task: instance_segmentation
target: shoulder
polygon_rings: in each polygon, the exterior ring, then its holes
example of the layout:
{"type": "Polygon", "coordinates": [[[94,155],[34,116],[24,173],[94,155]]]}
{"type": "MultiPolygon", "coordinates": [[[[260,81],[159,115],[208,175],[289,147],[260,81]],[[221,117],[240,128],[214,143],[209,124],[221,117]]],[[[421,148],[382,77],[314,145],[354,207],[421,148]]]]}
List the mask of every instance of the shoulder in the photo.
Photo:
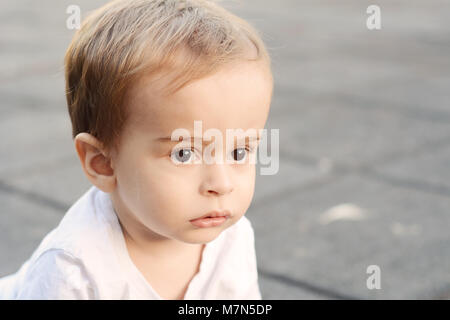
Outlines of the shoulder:
{"type": "Polygon", "coordinates": [[[112,213],[108,211],[107,195],[95,188],[91,188],[71,206],[57,227],[47,234],[30,258],[22,267],[17,274],[16,292],[19,299],[91,299],[95,293],[99,294],[99,288],[103,287],[102,282],[118,279],[110,274],[116,273],[115,264],[115,243],[117,236],[117,228],[114,224],[112,213]]]}
{"type": "Polygon", "coordinates": [[[18,284],[18,288],[16,294],[16,299],[94,299],[94,290],[82,261],[69,253],[61,249],[50,249],[41,253],[34,261],[30,263],[26,271],[18,284]]]}
{"type": "Polygon", "coordinates": [[[44,251],[59,249],[66,253],[79,258],[87,262],[93,259],[98,263],[98,254],[106,254],[117,231],[113,223],[111,210],[108,206],[108,195],[102,192],[95,187],[91,187],[88,191],[75,202],[66,213],[58,225],[42,242],[37,250],[36,255],[40,255],[44,251]]]}

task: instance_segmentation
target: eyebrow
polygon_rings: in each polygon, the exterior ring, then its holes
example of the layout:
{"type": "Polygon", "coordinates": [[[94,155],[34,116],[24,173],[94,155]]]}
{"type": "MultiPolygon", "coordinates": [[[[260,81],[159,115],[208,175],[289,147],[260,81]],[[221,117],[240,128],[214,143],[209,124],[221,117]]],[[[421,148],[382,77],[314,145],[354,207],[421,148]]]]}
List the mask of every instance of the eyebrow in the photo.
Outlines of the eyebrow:
{"type": "MultiPolygon", "coordinates": [[[[172,140],[170,136],[164,136],[166,137],[161,137],[156,139],[156,141],[163,142],[171,142],[173,143],[182,141],[187,140],[188,137],[184,136],[181,137],[184,139],[180,140],[172,140]]],[[[248,138],[250,141],[255,140],[259,141],[260,139],[260,137],[259,136],[255,137],[256,136],[249,136],[251,137],[246,136],[245,138],[248,138]]],[[[201,137],[191,137],[191,141],[194,140],[202,140],[201,137]]],[[[203,141],[203,144],[205,144],[205,141],[203,141]]],[[[209,141],[207,142],[211,142],[213,141],[209,141]]]]}

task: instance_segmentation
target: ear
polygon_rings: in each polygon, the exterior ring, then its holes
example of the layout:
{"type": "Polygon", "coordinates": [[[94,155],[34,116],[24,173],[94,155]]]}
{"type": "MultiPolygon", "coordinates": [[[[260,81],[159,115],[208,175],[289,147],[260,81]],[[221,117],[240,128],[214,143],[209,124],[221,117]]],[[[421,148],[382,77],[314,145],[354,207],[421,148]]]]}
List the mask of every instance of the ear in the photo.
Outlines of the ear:
{"type": "Polygon", "coordinates": [[[107,193],[110,193],[114,191],[116,184],[116,179],[113,168],[111,165],[111,160],[106,151],[103,147],[102,143],[89,133],[80,133],[74,138],[75,147],[85,174],[91,183],[101,190],[107,193]]]}

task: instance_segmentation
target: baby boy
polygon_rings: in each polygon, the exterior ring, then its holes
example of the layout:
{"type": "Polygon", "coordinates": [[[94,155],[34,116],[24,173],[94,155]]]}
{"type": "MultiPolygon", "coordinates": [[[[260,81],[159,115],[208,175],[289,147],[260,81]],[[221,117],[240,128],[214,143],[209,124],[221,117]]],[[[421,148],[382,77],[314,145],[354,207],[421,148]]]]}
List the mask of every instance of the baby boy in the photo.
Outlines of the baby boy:
{"type": "Polygon", "coordinates": [[[121,0],[111,2],[93,12],[86,18],[70,44],[65,57],[66,95],[76,149],[84,173],[93,186],[69,209],[57,227],[46,236],[32,255],[16,273],[0,280],[0,297],[10,299],[261,299],[258,282],[253,229],[245,214],[253,198],[256,166],[252,161],[261,137],[257,134],[265,125],[269,113],[273,84],[269,56],[259,35],[248,23],[209,0],[121,0]],[[250,133],[223,143],[204,134],[208,130],[215,130],[228,139],[230,128],[250,133]],[[214,155],[216,161],[205,161],[205,155],[214,155]]]}

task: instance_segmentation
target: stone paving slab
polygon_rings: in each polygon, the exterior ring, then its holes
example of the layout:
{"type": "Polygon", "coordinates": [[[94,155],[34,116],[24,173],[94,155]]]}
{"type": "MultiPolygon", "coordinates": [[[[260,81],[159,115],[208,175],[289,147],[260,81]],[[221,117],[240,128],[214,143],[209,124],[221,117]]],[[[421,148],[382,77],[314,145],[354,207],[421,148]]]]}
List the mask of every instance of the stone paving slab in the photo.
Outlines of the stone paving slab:
{"type": "Polygon", "coordinates": [[[4,179],[4,182],[16,189],[31,193],[43,197],[57,200],[60,208],[68,208],[92,186],[82,171],[80,162],[74,151],[74,154],[57,158],[53,161],[47,161],[41,164],[39,171],[32,171],[32,168],[23,169],[17,172],[15,176],[11,174],[4,179]]]}
{"type": "Polygon", "coordinates": [[[450,46],[443,30],[449,30],[450,24],[447,15],[450,6],[448,1],[439,1],[427,2],[377,1],[382,11],[382,30],[374,32],[368,31],[365,26],[365,10],[370,3],[366,1],[341,1],[338,6],[331,1],[300,1],[294,6],[290,3],[292,10],[288,10],[281,4],[268,16],[260,20],[261,11],[248,9],[244,11],[265,34],[273,57],[276,82],[281,86],[293,87],[299,90],[318,94],[350,96],[374,101],[381,105],[387,104],[400,109],[422,109],[439,111],[439,114],[450,114],[446,103],[450,97],[447,89],[450,83],[449,73],[450,61],[446,58],[450,52],[450,46]]]}
{"type": "Polygon", "coordinates": [[[31,75],[27,75],[16,79],[1,82],[0,93],[2,97],[2,109],[0,115],[7,112],[8,113],[15,109],[31,112],[36,112],[39,110],[56,112],[68,117],[66,100],[65,95],[65,85],[63,72],[57,64],[49,65],[43,63],[35,65],[36,71],[33,70],[31,75]]]}
{"type": "Polygon", "coordinates": [[[259,285],[263,301],[264,300],[294,300],[298,299],[305,300],[320,300],[331,299],[327,296],[326,296],[310,292],[310,291],[275,280],[262,276],[260,276],[259,285]]]}
{"type": "Polygon", "coordinates": [[[248,215],[254,226],[256,235],[258,263],[260,268],[318,285],[344,295],[362,298],[431,298],[434,291],[446,286],[449,279],[450,256],[446,253],[450,238],[447,231],[450,220],[448,213],[450,198],[417,192],[410,189],[391,186],[387,183],[372,180],[366,176],[352,175],[341,176],[337,175],[334,180],[325,185],[296,192],[281,192],[273,203],[266,201],[261,205],[257,204],[250,208],[248,215]],[[382,290],[369,291],[366,287],[366,267],[372,264],[380,266],[382,274],[382,290]],[[325,212],[340,205],[344,205],[340,213],[329,214],[325,212]]]}
{"type": "Polygon", "coordinates": [[[375,171],[393,179],[401,180],[422,186],[424,190],[429,189],[442,189],[442,193],[450,196],[450,172],[449,168],[450,162],[450,138],[449,140],[449,144],[437,147],[429,152],[405,158],[401,161],[394,162],[380,166],[375,166],[375,171]]]}
{"type": "Polygon", "coordinates": [[[0,120],[0,135],[6,138],[0,140],[0,173],[0,178],[7,174],[7,172],[16,171],[26,166],[35,166],[44,162],[50,161],[63,155],[73,152],[73,144],[70,133],[70,121],[66,113],[46,112],[34,109],[27,112],[15,113],[0,120]]]}
{"type": "Polygon", "coordinates": [[[271,128],[280,128],[280,150],[294,156],[308,155],[319,159],[324,157],[343,164],[356,166],[374,161],[392,155],[410,151],[424,145],[447,139],[450,135],[449,124],[445,122],[429,122],[405,116],[378,108],[367,108],[344,101],[318,98],[314,104],[302,105],[301,97],[297,104],[290,107],[290,112],[279,114],[274,113],[269,119],[267,126],[271,128]]]}
{"type": "Polygon", "coordinates": [[[42,205],[38,205],[34,202],[28,201],[21,195],[10,191],[5,191],[2,185],[0,187],[0,201],[1,205],[0,216],[0,232],[2,241],[0,241],[0,277],[16,272],[18,269],[31,255],[45,235],[58,224],[62,216],[61,212],[50,207],[42,205]]]}

